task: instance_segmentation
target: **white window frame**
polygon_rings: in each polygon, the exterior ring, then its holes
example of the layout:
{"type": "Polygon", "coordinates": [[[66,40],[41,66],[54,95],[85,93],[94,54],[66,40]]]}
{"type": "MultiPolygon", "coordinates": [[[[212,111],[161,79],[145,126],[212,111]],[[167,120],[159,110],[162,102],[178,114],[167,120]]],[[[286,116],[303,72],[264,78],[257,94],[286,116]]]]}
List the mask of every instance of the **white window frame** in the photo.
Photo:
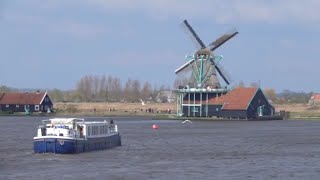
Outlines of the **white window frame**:
{"type": "Polygon", "coordinates": [[[39,105],[35,105],[34,109],[36,110],[34,111],[39,111],[39,105]]]}

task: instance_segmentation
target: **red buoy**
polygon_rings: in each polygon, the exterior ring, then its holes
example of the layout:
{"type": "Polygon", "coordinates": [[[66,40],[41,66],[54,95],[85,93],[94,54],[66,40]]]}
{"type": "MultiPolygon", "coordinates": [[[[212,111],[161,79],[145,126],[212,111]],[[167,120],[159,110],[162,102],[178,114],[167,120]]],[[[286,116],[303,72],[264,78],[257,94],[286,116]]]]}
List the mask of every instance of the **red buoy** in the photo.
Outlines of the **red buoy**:
{"type": "Polygon", "coordinates": [[[153,129],[158,129],[158,125],[154,124],[152,126],[153,129]]]}

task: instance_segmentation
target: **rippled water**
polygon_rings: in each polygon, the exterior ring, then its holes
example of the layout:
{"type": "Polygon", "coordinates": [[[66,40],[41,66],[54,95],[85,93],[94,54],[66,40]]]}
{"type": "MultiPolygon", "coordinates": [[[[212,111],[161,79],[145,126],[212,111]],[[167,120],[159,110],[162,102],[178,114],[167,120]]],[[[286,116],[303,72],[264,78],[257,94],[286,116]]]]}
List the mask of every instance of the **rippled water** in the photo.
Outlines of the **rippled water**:
{"type": "Polygon", "coordinates": [[[319,179],[320,173],[320,121],[217,121],[213,122],[201,121],[190,124],[182,124],[181,121],[122,118],[116,118],[122,137],[122,146],[107,150],[71,155],[41,154],[34,154],[32,150],[32,139],[36,132],[36,128],[42,117],[0,117],[0,179],[139,179],[264,179],[319,179]],[[151,127],[155,123],[159,125],[159,129],[154,131],[151,127]]]}

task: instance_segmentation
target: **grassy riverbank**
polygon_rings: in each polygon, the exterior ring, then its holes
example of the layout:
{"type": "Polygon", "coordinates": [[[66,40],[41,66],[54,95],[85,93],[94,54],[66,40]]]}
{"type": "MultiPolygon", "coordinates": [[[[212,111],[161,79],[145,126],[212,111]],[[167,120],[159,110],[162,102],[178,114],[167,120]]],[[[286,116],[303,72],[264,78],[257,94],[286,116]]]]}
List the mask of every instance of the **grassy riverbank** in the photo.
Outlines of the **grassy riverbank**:
{"type": "MultiPolygon", "coordinates": [[[[75,116],[79,117],[84,116],[98,116],[115,117],[119,116],[124,117],[150,117],[153,119],[186,119],[183,117],[176,117],[176,103],[150,103],[143,105],[140,103],[54,103],[55,114],[49,114],[49,116],[75,116]]],[[[306,104],[287,104],[283,105],[274,105],[277,111],[284,110],[290,112],[290,119],[320,119],[320,107],[312,107],[306,104]]],[[[213,120],[216,118],[200,118],[203,119],[213,120]]],[[[12,115],[24,115],[24,113],[18,114],[16,113],[12,115]]],[[[8,114],[0,114],[3,115],[10,115],[8,114]]],[[[39,114],[42,115],[48,115],[46,114],[39,114]]],[[[40,115],[38,114],[32,114],[35,115],[40,115]]]]}
{"type": "Polygon", "coordinates": [[[320,107],[318,106],[311,106],[307,104],[286,104],[282,105],[274,105],[276,109],[276,111],[284,110],[290,112],[290,119],[320,119],[320,107]]]}
{"type": "MultiPolygon", "coordinates": [[[[143,105],[140,103],[55,103],[56,115],[79,115],[108,116],[142,116],[158,118],[175,118],[176,103],[150,103],[143,105]],[[168,110],[172,110],[169,115],[168,110]]],[[[277,111],[284,110],[290,112],[290,119],[320,119],[320,107],[313,107],[306,104],[286,104],[282,105],[274,105],[277,111]]]]}
{"type": "Polygon", "coordinates": [[[55,103],[54,107],[57,115],[67,115],[71,114],[76,115],[86,115],[109,116],[154,116],[165,115],[175,113],[176,106],[172,103],[150,103],[143,105],[140,103],[55,103]]]}

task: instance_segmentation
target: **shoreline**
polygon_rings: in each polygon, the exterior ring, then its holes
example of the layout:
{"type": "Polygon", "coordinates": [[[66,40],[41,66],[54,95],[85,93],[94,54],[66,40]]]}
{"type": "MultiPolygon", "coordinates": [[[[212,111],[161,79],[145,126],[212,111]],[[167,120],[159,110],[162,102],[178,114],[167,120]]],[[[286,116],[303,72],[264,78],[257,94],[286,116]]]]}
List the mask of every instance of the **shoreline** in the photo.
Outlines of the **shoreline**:
{"type": "Polygon", "coordinates": [[[206,117],[185,117],[177,116],[174,114],[130,114],[126,113],[108,114],[83,113],[49,113],[51,114],[40,113],[27,115],[23,113],[19,113],[21,114],[0,114],[0,117],[20,117],[24,116],[37,117],[49,118],[70,117],[97,117],[104,118],[102,117],[109,118],[138,118],[154,120],[188,120],[186,119],[193,121],[266,121],[287,120],[320,120],[320,117],[292,117],[285,119],[281,119],[280,120],[278,116],[268,118],[256,119],[230,119],[226,118],[206,117]]]}
{"type": "MultiPolygon", "coordinates": [[[[183,120],[188,119],[201,120],[210,120],[214,121],[223,120],[233,121],[239,119],[224,119],[213,117],[203,117],[199,118],[195,117],[182,117],[176,116],[176,103],[148,103],[144,105],[140,103],[63,103],[59,102],[54,104],[54,113],[49,114],[45,113],[34,113],[30,115],[26,115],[25,113],[20,113],[8,114],[0,111],[0,117],[7,116],[24,116],[57,117],[117,117],[140,118],[147,118],[155,120],[167,119],[170,120],[183,120]]],[[[288,120],[320,120],[320,108],[316,109],[311,109],[309,105],[305,104],[290,104],[278,105],[274,105],[277,112],[284,110],[289,112],[288,120]]]]}

